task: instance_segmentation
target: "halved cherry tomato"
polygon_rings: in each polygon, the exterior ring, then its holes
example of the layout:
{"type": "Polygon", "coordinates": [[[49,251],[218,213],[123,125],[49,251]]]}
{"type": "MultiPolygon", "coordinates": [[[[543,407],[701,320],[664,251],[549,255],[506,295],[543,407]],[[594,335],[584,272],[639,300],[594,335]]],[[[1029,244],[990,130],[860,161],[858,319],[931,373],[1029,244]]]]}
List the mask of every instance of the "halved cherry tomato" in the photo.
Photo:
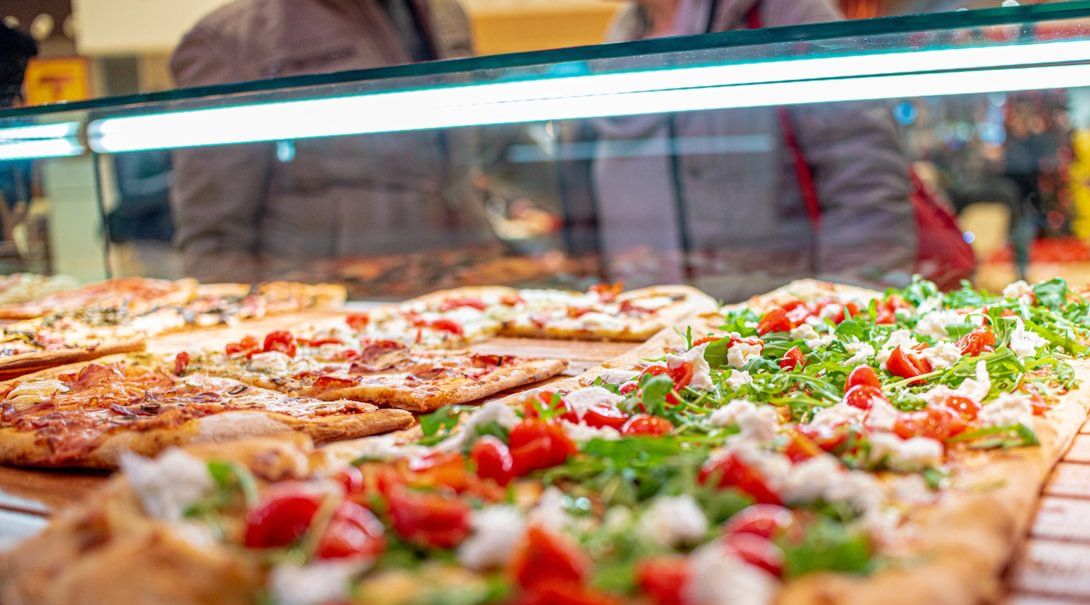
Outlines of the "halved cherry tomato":
{"type": "Polygon", "coordinates": [[[963,356],[975,357],[985,352],[991,351],[997,343],[996,335],[987,329],[979,329],[964,336],[955,343],[961,351],[963,356]]]}
{"type": "Polygon", "coordinates": [[[478,477],[495,481],[498,485],[505,486],[514,478],[514,463],[509,447],[498,438],[488,435],[477,440],[472,449],[471,457],[476,466],[476,473],[478,477]]]}
{"type": "Polygon", "coordinates": [[[436,492],[414,492],[402,485],[396,484],[388,487],[386,492],[390,519],[395,532],[402,538],[413,543],[436,548],[449,549],[456,546],[469,535],[471,529],[469,522],[471,510],[467,504],[459,500],[445,496],[436,492]]]}
{"type": "Polygon", "coordinates": [[[694,367],[692,363],[686,361],[679,364],[675,367],[668,370],[668,374],[674,383],[675,389],[679,391],[689,385],[694,375],[694,367]]]}
{"type": "Polygon", "coordinates": [[[800,348],[796,346],[788,350],[779,362],[780,367],[785,370],[790,371],[798,367],[802,368],[805,364],[805,358],[800,348]]]}
{"type": "Polygon", "coordinates": [[[847,379],[845,387],[846,392],[854,386],[863,385],[867,385],[881,389],[881,384],[880,380],[874,369],[868,366],[860,366],[851,371],[847,379]]]}
{"type": "Polygon", "coordinates": [[[583,412],[582,422],[587,425],[596,428],[610,427],[619,430],[623,427],[629,416],[623,412],[616,406],[611,404],[601,403],[592,406],[583,412]]]}
{"type": "Polygon", "coordinates": [[[624,605],[620,599],[581,584],[571,583],[547,583],[523,590],[509,605],[624,605]]]}
{"type": "Polygon", "coordinates": [[[338,471],[333,477],[334,480],[341,484],[344,489],[346,495],[351,496],[362,492],[365,484],[363,473],[357,466],[348,466],[338,471]]]}
{"type": "Polygon", "coordinates": [[[867,410],[871,409],[875,400],[885,400],[885,396],[879,388],[867,385],[858,385],[849,389],[845,395],[845,403],[858,409],[867,410]]]}
{"type": "Polygon", "coordinates": [[[736,534],[728,534],[725,539],[728,548],[732,550],[739,558],[748,563],[764,570],[777,577],[782,577],[783,572],[784,556],[783,551],[769,539],[750,533],[738,533],[736,534]]]}
{"type": "Polygon", "coordinates": [[[174,363],[174,374],[181,375],[185,373],[190,363],[191,358],[188,352],[182,351],[176,355],[174,363]]]}
{"type": "Polygon", "coordinates": [[[774,504],[782,504],[782,499],[767,483],[761,475],[738,457],[734,452],[723,456],[709,459],[702,467],[698,475],[698,481],[705,485],[714,479],[717,487],[723,488],[734,487],[750,495],[757,503],[774,504]]]}
{"type": "Polygon", "coordinates": [[[782,506],[771,504],[757,504],[748,507],[731,517],[724,527],[724,531],[727,535],[743,533],[753,534],[770,540],[782,535],[795,524],[794,513],[789,509],[782,506]]]}
{"type": "Polygon", "coordinates": [[[823,450],[808,436],[798,431],[793,431],[784,449],[784,453],[792,462],[797,463],[801,462],[822,454],[823,450]]]}
{"type": "Polygon", "coordinates": [[[370,318],[368,314],[364,313],[354,313],[348,315],[345,319],[347,325],[354,330],[359,331],[366,327],[370,322],[370,318]]]}
{"type": "Polygon", "coordinates": [[[238,342],[226,344],[225,353],[231,357],[246,355],[259,351],[261,349],[261,345],[253,335],[246,335],[238,342]]]}
{"type": "Polygon", "coordinates": [[[282,484],[275,493],[269,496],[246,514],[246,526],[243,543],[250,548],[266,548],[287,546],[299,540],[308,530],[321,504],[322,499],[320,495],[306,492],[291,484],[282,484]]]}
{"type": "Polygon", "coordinates": [[[898,346],[891,353],[886,365],[888,370],[893,374],[903,378],[910,379],[932,371],[930,363],[926,360],[905,352],[898,346]]]}
{"type": "Polygon", "coordinates": [[[785,311],[781,308],[775,308],[765,313],[761,318],[756,329],[761,336],[772,332],[789,332],[793,327],[785,311]]]}
{"type": "Polygon", "coordinates": [[[523,420],[510,431],[508,444],[512,457],[516,476],[521,476],[537,470],[548,468],[562,464],[572,455],[578,451],[576,444],[568,437],[561,426],[536,419],[528,419],[523,420]]]}
{"type": "Polygon", "coordinates": [[[809,425],[800,425],[796,427],[796,432],[806,437],[823,451],[828,452],[833,452],[846,443],[849,437],[850,429],[847,425],[842,424],[837,426],[809,425]]]}
{"type": "Polygon", "coordinates": [[[428,323],[428,327],[436,330],[450,333],[457,336],[464,336],[464,329],[460,324],[448,318],[438,318],[428,323]]]}
{"type": "Polygon", "coordinates": [[[264,352],[270,352],[275,351],[283,353],[290,357],[294,357],[297,351],[297,347],[294,336],[289,331],[275,331],[267,334],[264,340],[263,349],[264,352]]]}
{"type": "Polygon", "coordinates": [[[579,550],[577,545],[564,536],[553,532],[538,525],[531,525],[527,530],[522,542],[515,554],[512,564],[512,572],[518,585],[524,588],[532,588],[544,585],[581,584],[589,574],[590,560],[579,550]]]}
{"type": "Polygon", "coordinates": [[[467,469],[465,456],[458,452],[441,452],[435,451],[427,455],[410,459],[407,465],[408,472],[413,473],[412,481],[414,485],[449,488],[459,492],[467,488],[469,484],[469,474],[467,469]]]}
{"type": "Polygon", "coordinates": [[[924,410],[903,414],[897,420],[894,425],[894,432],[904,439],[920,436],[942,441],[957,435],[965,431],[967,427],[966,423],[955,411],[942,407],[929,407],[924,410]]]}
{"type": "Polygon", "coordinates": [[[942,405],[952,410],[960,415],[965,420],[970,422],[976,419],[980,410],[980,405],[971,399],[963,396],[955,395],[949,395],[943,399],[942,405]]]}
{"type": "Polygon", "coordinates": [[[680,556],[661,556],[638,561],[635,568],[636,582],[642,594],[650,599],[654,605],[682,605],[687,602],[685,596],[685,590],[692,577],[692,571],[687,559],[680,556]]]}
{"type": "Polygon", "coordinates": [[[620,386],[617,392],[621,395],[626,395],[638,389],[639,385],[636,381],[630,381],[620,386]]]}
{"type": "Polygon", "coordinates": [[[439,307],[439,312],[448,312],[463,307],[467,307],[482,311],[486,310],[487,306],[480,298],[474,297],[461,297],[459,298],[453,298],[442,301],[439,307]]]}
{"type": "Polygon", "coordinates": [[[373,560],[383,553],[386,545],[383,525],[370,510],[352,501],[343,501],[334,512],[325,531],[317,545],[316,556],[320,559],[333,559],[363,557],[373,560]]]}
{"type": "Polygon", "coordinates": [[[646,414],[638,414],[628,419],[624,424],[621,430],[622,434],[626,435],[643,436],[659,436],[668,434],[673,431],[673,426],[671,422],[664,418],[646,414]]]}
{"type": "Polygon", "coordinates": [[[725,338],[725,336],[708,336],[699,339],[693,342],[691,346],[696,347],[705,344],[716,342],[725,338]]]}

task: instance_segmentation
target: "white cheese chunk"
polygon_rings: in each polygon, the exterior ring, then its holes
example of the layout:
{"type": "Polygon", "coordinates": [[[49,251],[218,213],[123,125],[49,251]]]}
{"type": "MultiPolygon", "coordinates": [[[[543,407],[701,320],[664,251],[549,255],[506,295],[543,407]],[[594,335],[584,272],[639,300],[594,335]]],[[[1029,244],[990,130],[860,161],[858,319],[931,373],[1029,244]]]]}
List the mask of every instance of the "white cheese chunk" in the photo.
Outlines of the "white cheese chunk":
{"type": "Polygon", "coordinates": [[[816,413],[811,422],[812,425],[829,427],[837,426],[843,424],[861,424],[866,416],[866,411],[843,402],[823,409],[816,413]]]}
{"type": "Polygon", "coordinates": [[[900,416],[900,412],[888,403],[881,399],[875,398],[872,402],[872,407],[866,414],[865,426],[873,430],[886,431],[892,431],[897,420],[900,416]]]}
{"type": "Polygon", "coordinates": [[[1010,349],[1020,358],[1032,357],[1036,355],[1039,348],[1045,345],[1047,341],[1035,332],[1026,329],[1024,323],[1021,319],[1017,319],[1015,328],[1011,333],[1009,345],[1010,349]]]}
{"type": "Polygon", "coordinates": [[[604,403],[614,405],[624,401],[624,397],[613,393],[605,388],[595,386],[591,387],[580,388],[565,395],[562,397],[572,408],[577,414],[581,418],[586,411],[596,405],[604,403]]]}
{"type": "Polygon", "coordinates": [[[446,439],[436,446],[438,450],[447,452],[460,450],[477,436],[477,428],[494,422],[507,429],[511,429],[519,423],[520,419],[514,410],[501,401],[493,401],[480,407],[471,415],[463,420],[456,433],[446,439]]]}
{"type": "Polygon", "coordinates": [[[937,467],[942,465],[944,451],[943,445],[936,440],[923,437],[915,437],[905,440],[892,433],[875,433],[870,436],[870,460],[874,463],[884,463],[889,469],[900,472],[912,472],[922,470],[929,467],[937,467]]]}
{"type": "Polygon", "coordinates": [[[614,440],[618,439],[622,436],[619,431],[611,427],[594,427],[584,424],[577,424],[562,419],[561,424],[565,432],[569,438],[578,443],[582,443],[593,439],[614,440]]]}
{"type": "Polygon", "coordinates": [[[933,311],[921,316],[915,328],[915,332],[937,339],[948,339],[950,336],[946,329],[947,326],[961,322],[962,318],[958,312],[949,310],[943,311],[933,311]]]}
{"type": "Polygon", "coordinates": [[[399,444],[394,436],[390,435],[370,437],[356,442],[353,452],[357,458],[364,458],[385,461],[413,458],[426,456],[430,451],[428,447],[412,444],[399,444]]]}
{"type": "Polygon", "coordinates": [[[607,384],[618,386],[637,379],[640,374],[639,372],[613,368],[615,369],[608,369],[601,374],[600,378],[607,384]]]}
{"type": "Polygon", "coordinates": [[[1029,427],[1033,427],[1033,413],[1032,402],[1026,397],[1018,394],[1002,393],[994,400],[985,404],[981,408],[977,421],[983,426],[987,427],[998,426],[1012,426],[1020,424],[1029,427]]]}
{"type": "Polygon", "coordinates": [[[945,398],[951,395],[963,396],[979,403],[987,397],[991,387],[991,382],[985,361],[978,361],[975,370],[975,378],[967,378],[955,389],[942,385],[937,385],[922,395],[930,404],[941,405],[945,398]]]}
{"type": "Polygon", "coordinates": [[[566,509],[566,497],[563,492],[555,487],[550,486],[543,492],[534,508],[530,510],[527,520],[529,525],[536,525],[556,531],[562,531],[570,524],[572,520],[566,509]]]}
{"type": "Polygon", "coordinates": [[[762,344],[750,344],[742,341],[738,341],[729,347],[728,352],[728,363],[732,368],[739,369],[743,367],[747,362],[754,358],[759,358],[763,349],[762,344]]]}
{"type": "Polygon", "coordinates": [[[1004,297],[1017,299],[1024,302],[1031,303],[1034,296],[1033,288],[1025,280],[1018,280],[1006,286],[1002,292],[1004,297]]]}
{"type": "Polygon", "coordinates": [[[713,390],[715,386],[711,379],[710,366],[704,356],[709,342],[691,349],[683,354],[677,355],[671,354],[667,356],[667,365],[668,369],[674,369],[685,363],[691,364],[694,370],[693,375],[688,387],[695,390],[708,391],[713,390]]]}
{"type": "Polygon", "coordinates": [[[952,343],[948,342],[939,342],[934,346],[926,348],[920,353],[920,357],[928,361],[934,369],[945,369],[950,367],[959,361],[962,357],[962,353],[959,347],[952,343]]]}
{"type": "Polygon", "coordinates": [[[685,602],[695,605],[768,605],[772,603],[778,588],[778,582],[775,577],[761,569],[743,561],[727,550],[721,541],[715,540],[691,553],[689,560],[692,574],[684,589],[685,602]]]}
{"type": "Polygon", "coordinates": [[[853,355],[849,359],[845,361],[845,365],[852,366],[865,365],[876,353],[875,349],[869,344],[856,340],[845,344],[845,349],[853,355]]]}
{"type": "Polygon", "coordinates": [[[775,410],[770,406],[759,406],[745,400],[734,400],[726,405],[714,411],[707,419],[708,424],[719,427],[736,426],[740,429],[741,438],[762,444],[770,442],[776,435],[779,425],[778,417],[775,410]]]}
{"type": "Polygon", "coordinates": [[[155,459],[149,459],[130,452],[123,453],[120,460],[120,466],[128,481],[139,497],[146,513],[151,517],[168,521],[179,521],[188,507],[212,491],[214,484],[205,462],[177,448],[170,448],[155,459]]]}
{"type": "Polygon", "coordinates": [[[703,538],[709,527],[708,521],[697,502],[689,494],[679,496],[661,496],[656,498],[640,518],[639,531],[648,540],[669,547],[675,547],[697,542],[703,538]]]}
{"type": "Polygon", "coordinates": [[[348,599],[351,580],[365,569],[365,565],[357,561],[329,560],[315,562],[301,566],[291,562],[280,563],[271,570],[268,580],[269,593],[275,605],[324,605],[331,602],[342,602],[348,599]]]}
{"type": "Polygon", "coordinates": [[[511,559],[525,531],[525,523],[519,511],[514,506],[491,506],[473,512],[470,519],[470,525],[474,533],[459,546],[457,554],[460,562],[470,569],[479,571],[504,567],[511,559]]]}
{"type": "Polygon", "coordinates": [[[736,390],[745,385],[752,384],[753,380],[752,376],[746,371],[739,369],[733,369],[727,381],[727,385],[733,390],[736,390]]]}

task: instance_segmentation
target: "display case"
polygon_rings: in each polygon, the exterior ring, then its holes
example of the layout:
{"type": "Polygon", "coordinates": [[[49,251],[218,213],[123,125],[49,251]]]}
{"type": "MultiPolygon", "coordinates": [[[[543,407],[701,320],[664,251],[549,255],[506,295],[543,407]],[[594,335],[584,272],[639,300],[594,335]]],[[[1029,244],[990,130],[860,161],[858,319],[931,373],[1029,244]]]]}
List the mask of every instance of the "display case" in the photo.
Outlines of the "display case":
{"type": "Polygon", "coordinates": [[[280,278],[343,281],[358,298],[399,298],[445,286],[484,283],[579,285],[601,280],[624,280],[630,285],[688,281],[723,299],[735,300],[799,277],[815,275],[874,285],[897,285],[919,270],[951,285],[972,275],[972,261],[952,230],[976,247],[977,280],[997,288],[1019,275],[1069,271],[1079,281],[1090,207],[1085,178],[1090,102],[1082,87],[1090,82],[1090,3],[1071,2],[859,21],[785,25],[777,15],[738,16],[738,31],[318,75],[305,75],[0,112],[0,154],[9,172],[3,246],[5,269],[71,274],[84,280],[127,274],[243,281],[280,278]],[[948,204],[961,213],[961,227],[951,228],[951,216],[920,217],[948,204]]]}

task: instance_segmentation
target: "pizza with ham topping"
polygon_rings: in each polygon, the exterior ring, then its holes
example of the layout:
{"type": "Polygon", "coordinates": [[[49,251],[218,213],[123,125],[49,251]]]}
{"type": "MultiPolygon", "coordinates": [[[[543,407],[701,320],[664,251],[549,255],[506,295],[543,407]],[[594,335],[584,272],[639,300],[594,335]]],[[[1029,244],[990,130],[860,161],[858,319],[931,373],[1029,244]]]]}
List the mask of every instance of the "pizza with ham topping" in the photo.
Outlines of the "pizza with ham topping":
{"type": "Polygon", "coordinates": [[[561,373],[567,366],[566,361],[456,352],[422,350],[391,340],[344,341],[330,337],[315,339],[296,338],[290,331],[277,331],[260,338],[249,336],[228,345],[221,351],[182,352],[171,363],[179,370],[229,377],[251,384],[288,393],[323,399],[350,399],[419,412],[430,411],[442,406],[471,402],[508,389],[533,384],[561,373]]]}

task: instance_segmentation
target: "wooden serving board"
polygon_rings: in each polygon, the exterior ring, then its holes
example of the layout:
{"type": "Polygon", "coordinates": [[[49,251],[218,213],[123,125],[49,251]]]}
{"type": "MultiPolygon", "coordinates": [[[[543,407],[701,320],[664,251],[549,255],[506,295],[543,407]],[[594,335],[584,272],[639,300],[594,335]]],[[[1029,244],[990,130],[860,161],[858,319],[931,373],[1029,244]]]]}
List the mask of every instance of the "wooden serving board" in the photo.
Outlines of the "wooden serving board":
{"type": "MultiPolygon", "coordinates": [[[[107,473],[28,470],[0,466],[0,513],[42,518],[67,505],[84,497],[108,477],[107,473]]],[[[474,352],[569,360],[569,367],[565,374],[573,376],[631,350],[638,343],[619,343],[503,338],[496,338],[470,346],[474,352]]],[[[225,328],[215,328],[162,336],[149,341],[148,350],[155,353],[170,354],[181,350],[210,347],[219,348],[248,334],[259,335],[278,329],[284,329],[341,316],[344,312],[323,311],[276,317],[225,328]]],[[[0,520],[0,546],[34,523],[6,523],[0,520]]],[[[536,388],[546,383],[522,388],[536,388]]],[[[510,393],[502,393],[494,397],[505,396],[510,393]]]]}

